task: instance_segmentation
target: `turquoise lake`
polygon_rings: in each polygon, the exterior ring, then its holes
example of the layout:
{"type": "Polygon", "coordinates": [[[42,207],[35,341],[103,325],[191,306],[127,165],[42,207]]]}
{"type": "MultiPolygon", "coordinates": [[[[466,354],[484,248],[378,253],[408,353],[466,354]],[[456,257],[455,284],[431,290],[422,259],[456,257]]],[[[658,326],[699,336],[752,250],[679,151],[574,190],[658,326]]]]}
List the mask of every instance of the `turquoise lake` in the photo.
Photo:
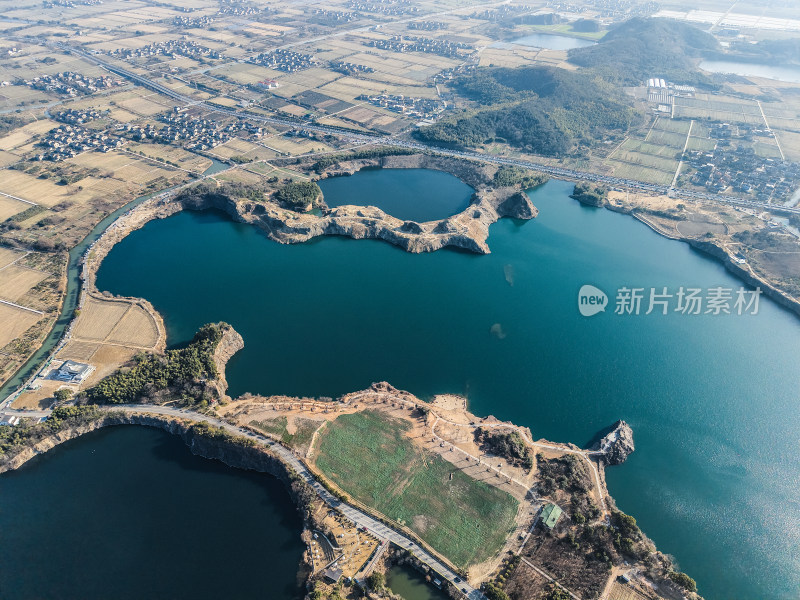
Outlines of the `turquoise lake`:
{"type": "Polygon", "coordinates": [[[442,219],[461,212],[467,208],[474,189],[452,175],[444,172],[421,169],[369,169],[360,171],[353,177],[343,176],[323,179],[318,182],[328,206],[332,208],[344,205],[374,206],[399,219],[423,222],[442,219]],[[408,198],[414,198],[415,202],[409,203],[408,198]]]}
{"type": "MultiPolygon", "coordinates": [[[[553,180],[530,193],[541,214],[531,222],[503,219],[491,227],[489,256],[447,250],[414,256],[384,242],[331,237],[299,245],[280,245],[267,239],[253,227],[234,223],[217,212],[186,212],[148,224],[115,246],[98,273],[98,289],[149,299],[164,317],[171,345],[187,342],[202,323],[227,320],[243,335],[246,347],[228,363],[229,392],[334,396],[383,380],[424,397],[445,392],[467,394],[472,411],[529,426],[536,437],[587,445],[601,429],[621,418],[633,425],[637,449],[625,465],[607,469],[609,488],[621,509],[635,516],[645,532],[696,579],[705,598],[784,599],[800,597],[800,487],[798,385],[800,381],[800,320],[762,297],[758,315],[615,315],[612,309],[586,319],[577,310],[577,290],[588,282],[607,292],[612,303],[620,287],[741,287],[720,265],[683,244],[659,236],[629,216],[582,206],[568,197],[573,185],[553,180]]],[[[356,185],[359,175],[343,179],[356,185]]]]}
{"type": "Polygon", "coordinates": [[[302,522],[282,482],[267,475],[239,470],[192,455],[181,439],[160,430],[137,426],[119,426],[101,430],[65,443],[0,478],[0,596],[5,600],[87,598],[139,599],[146,598],[194,599],[275,598],[298,600],[304,596],[296,576],[305,546],[299,537],[302,522]]]}

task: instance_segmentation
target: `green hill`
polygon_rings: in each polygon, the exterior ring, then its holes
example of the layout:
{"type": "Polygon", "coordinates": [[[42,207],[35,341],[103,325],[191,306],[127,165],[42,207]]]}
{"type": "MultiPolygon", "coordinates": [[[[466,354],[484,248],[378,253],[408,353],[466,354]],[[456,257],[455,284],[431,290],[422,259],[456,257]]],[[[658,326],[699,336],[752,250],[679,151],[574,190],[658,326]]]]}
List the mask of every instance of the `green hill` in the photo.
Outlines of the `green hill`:
{"type": "Polygon", "coordinates": [[[720,51],[720,46],[713,36],[689,24],[660,18],[633,18],[611,29],[597,45],[570,50],[568,61],[576,65],[592,69],[605,77],[629,85],[637,85],[651,77],[660,77],[679,83],[702,85],[714,87],[713,83],[704,75],[696,71],[693,60],[720,51]]]}
{"type": "Polygon", "coordinates": [[[443,120],[432,126],[418,130],[417,137],[426,143],[455,147],[474,147],[486,142],[501,141],[533,153],[549,156],[563,156],[578,146],[589,146],[598,140],[622,134],[641,120],[641,116],[633,107],[631,102],[618,87],[610,84],[592,74],[578,73],[553,67],[532,66],[515,68],[481,68],[456,80],[454,86],[460,95],[477,103],[476,110],[443,120]]]}

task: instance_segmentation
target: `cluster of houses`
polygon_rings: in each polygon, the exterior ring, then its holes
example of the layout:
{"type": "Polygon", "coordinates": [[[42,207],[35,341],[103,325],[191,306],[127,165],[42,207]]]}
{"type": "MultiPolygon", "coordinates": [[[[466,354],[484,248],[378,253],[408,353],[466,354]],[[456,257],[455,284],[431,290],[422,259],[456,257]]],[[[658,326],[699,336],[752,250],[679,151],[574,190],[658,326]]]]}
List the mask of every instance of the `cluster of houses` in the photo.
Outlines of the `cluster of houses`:
{"type": "Polygon", "coordinates": [[[449,27],[447,23],[434,21],[410,21],[407,26],[409,30],[415,30],[432,31],[445,30],[449,27]]]}
{"type": "MultiPolygon", "coordinates": [[[[42,3],[43,8],[53,8],[57,7],[66,8],[72,8],[76,7],[76,3],[71,0],[44,0],[42,3]]],[[[103,5],[103,0],[81,0],[78,4],[85,6],[103,5]]]]}
{"type": "Polygon", "coordinates": [[[107,89],[125,84],[122,80],[109,76],[91,77],[68,71],[46,75],[23,81],[22,84],[38,90],[56,93],[72,97],[91,94],[97,91],[107,89]]]}
{"type": "Polygon", "coordinates": [[[182,39],[148,44],[140,48],[130,49],[116,49],[110,52],[111,55],[126,59],[131,58],[142,58],[160,56],[167,56],[171,57],[177,55],[183,56],[194,59],[217,59],[221,58],[221,54],[216,51],[192,41],[182,39]]]}
{"type": "Polygon", "coordinates": [[[379,95],[362,95],[357,98],[358,100],[367,101],[372,105],[387,109],[411,117],[424,119],[436,117],[446,110],[447,104],[439,99],[419,98],[400,95],[381,94],[379,95]]]}
{"type": "Polygon", "coordinates": [[[350,0],[347,4],[348,8],[364,12],[377,13],[387,16],[397,16],[417,14],[420,10],[418,6],[414,6],[409,0],[373,0],[369,1],[357,0],[350,0]]]}
{"type": "Polygon", "coordinates": [[[362,16],[356,12],[340,11],[315,8],[312,13],[314,22],[326,25],[335,25],[349,23],[355,21],[362,16]]]}
{"type": "Polygon", "coordinates": [[[58,7],[73,8],[76,6],[75,3],[70,0],[44,0],[42,3],[43,8],[51,8],[58,7]]]}
{"type": "Polygon", "coordinates": [[[372,40],[364,43],[368,46],[380,49],[396,52],[417,52],[433,54],[451,58],[461,58],[464,50],[471,51],[474,49],[469,45],[464,43],[411,36],[392,36],[391,38],[382,40],[372,40]]]}
{"type": "Polygon", "coordinates": [[[545,7],[560,13],[567,13],[580,14],[588,11],[596,11],[599,18],[614,20],[621,20],[636,16],[648,16],[657,12],[662,8],[659,4],[653,1],[629,0],[591,0],[582,3],[556,0],[550,0],[545,7]]]}
{"type": "Polygon", "coordinates": [[[54,119],[61,122],[73,125],[80,125],[97,119],[101,117],[101,115],[96,109],[68,109],[57,113],[54,115],[54,119]]]}
{"type": "Polygon", "coordinates": [[[211,24],[216,20],[210,16],[193,17],[181,16],[176,16],[172,22],[173,26],[185,28],[203,28],[211,24]]]}
{"type": "Polygon", "coordinates": [[[734,149],[719,146],[711,151],[689,151],[684,158],[685,162],[695,169],[690,179],[691,183],[716,193],[723,192],[729,188],[741,193],[752,194],[757,199],[764,202],[772,200],[786,201],[800,186],[800,164],[787,162],[772,158],[764,158],[756,155],[752,147],[742,145],[734,149]]]}
{"type": "Polygon", "coordinates": [[[374,68],[353,63],[341,61],[333,61],[329,63],[330,69],[337,72],[347,75],[368,74],[374,72],[374,68]]]}
{"type": "Polygon", "coordinates": [[[78,126],[65,124],[51,131],[37,144],[47,149],[44,153],[37,155],[36,159],[41,161],[45,160],[57,162],[73,157],[81,153],[91,150],[95,150],[103,152],[108,152],[123,145],[125,141],[118,137],[108,135],[102,131],[91,131],[78,126]]]}
{"type": "Polygon", "coordinates": [[[173,143],[182,144],[189,150],[208,150],[229,141],[234,134],[241,131],[245,131],[253,136],[260,137],[263,133],[262,128],[242,120],[220,127],[213,121],[206,119],[201,119],[186,113],[174,112],[159,116],[159,121],[166,124],[158,130],[152,123],[145,126],[127,124],[118,126],[118,130],[136,142],[151,141],[167,144],[173,143]]]}
{"type": "Polygon", "coordinates": [[[503,5],[499,7],[491,9],[487,9],[473,13],[469,18],[485,20],[493,22],[498,22],[510,19],[522,13],[532,10],[534,7],[526,5],[503,5]]]}
{"type": "Polygon", "coordinates": [[[272,69],[288,73],[292,73],[309,68],[317,64],[313,56],[284,49],[278,49],[273,51],[262,53],[254,57],[250,58],[248,62],[272,69]]]}
{"type": "Polygon", "coordinates": [[[274,9],[256,6],[249,3],[238,1],[240,0],[220,0],[220,8],[218,14],[222,15],[241,16],[251,16],[263,14],[269,14],[275,11],[274,9]]]}

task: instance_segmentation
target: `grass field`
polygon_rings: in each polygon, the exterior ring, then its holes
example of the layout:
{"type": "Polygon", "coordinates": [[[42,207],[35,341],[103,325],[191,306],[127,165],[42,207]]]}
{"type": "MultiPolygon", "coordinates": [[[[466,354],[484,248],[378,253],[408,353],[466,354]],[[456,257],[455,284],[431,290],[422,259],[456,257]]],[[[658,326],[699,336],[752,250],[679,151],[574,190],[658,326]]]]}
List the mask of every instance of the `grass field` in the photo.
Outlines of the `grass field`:
{"type": "Polygon", "coordinates": [[[514,529],[518,501],[506,493],[469,477],[437,455],[425,452],[404,435],[411,424],[373,411],[365,411],[360,413],[340,416],[321,432],[316,465],[322,472],[353,497],[390,518],[403,523],[454,563],[463,567],[485,561],[500,551],[509,532],[514,529]]]}

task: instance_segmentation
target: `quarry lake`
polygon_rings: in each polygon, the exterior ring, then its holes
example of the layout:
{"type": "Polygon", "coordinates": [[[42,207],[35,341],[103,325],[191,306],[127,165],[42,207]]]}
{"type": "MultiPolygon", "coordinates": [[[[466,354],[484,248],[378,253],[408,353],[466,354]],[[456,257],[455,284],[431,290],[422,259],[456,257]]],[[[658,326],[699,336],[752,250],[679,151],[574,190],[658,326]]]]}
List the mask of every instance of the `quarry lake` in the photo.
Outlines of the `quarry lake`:
{"type": "Polygon", "coordinates": [[[181,439],[159,430],[136,426],[107,428],[66,443],[0,478],[0,596],[7,600],[54,598],[113,598],[121,600],[147,598],[200,599],[269,597],[290,600],[303,598],[296,577],[304,546],[300,538],[302,522],[282,483],[267,475],[233,469],[220,463],[193,456],[181,439]]]}
{"type": "Polygon", "coordinates": [[[345,176],[329,178],[318,181],[326,202],[331,208],[346,205],[373,205],[399,219],[423,222],[442,219],[466,210],[474,190],[455,176],[444,172],[425,169],[365,169],[350,177],[345,176]],[[414,198],[415,202],[409,202],[408,198],[414,198]]]}
{"type": "MultiPolygon", "coordinates": [[[[171,345],[185,343],[203,323],[225,320],[242,334],[246,347],[228,363],[229,393],[335,396],[383,380],[424,397],[446,392],[467,394],[472,411],[531,427],[534,437],[587,445],[602,428],[621,418],[633,425],[637,449],[624,466],[607,469],[609,488],[621,509],[635,516],[644,531],[694,577],[706,598],[796,599],[800,586],[800,506],[798,502],[800,423],[797,388],[800,377],[800,320],[762,297],[758,315],[615,315],[613,309],[586,319],[577,310],[577,292],[586,283],[607,291],[611,302],[620,287],[741,287],[722,265],[678,242],[663,238],[629,216],[582,206],[569,197],[573,184],[554,180],[530,193],[541,214],[530,223],[504,219],[491,226],[491,255],[446,250],[414,256],[384,242],[331,237],[299,245],[281,245],[268,240],[253,227],[235,223],[217,212],[187,212],[151,222],[119,243],[105,260],[98,274],[98,289],[149,299],[164,317],[171,345]]],[[[353,186],[351,197],[371,192],[359,183],[360,174],[341,180],[353,186]]]]}

